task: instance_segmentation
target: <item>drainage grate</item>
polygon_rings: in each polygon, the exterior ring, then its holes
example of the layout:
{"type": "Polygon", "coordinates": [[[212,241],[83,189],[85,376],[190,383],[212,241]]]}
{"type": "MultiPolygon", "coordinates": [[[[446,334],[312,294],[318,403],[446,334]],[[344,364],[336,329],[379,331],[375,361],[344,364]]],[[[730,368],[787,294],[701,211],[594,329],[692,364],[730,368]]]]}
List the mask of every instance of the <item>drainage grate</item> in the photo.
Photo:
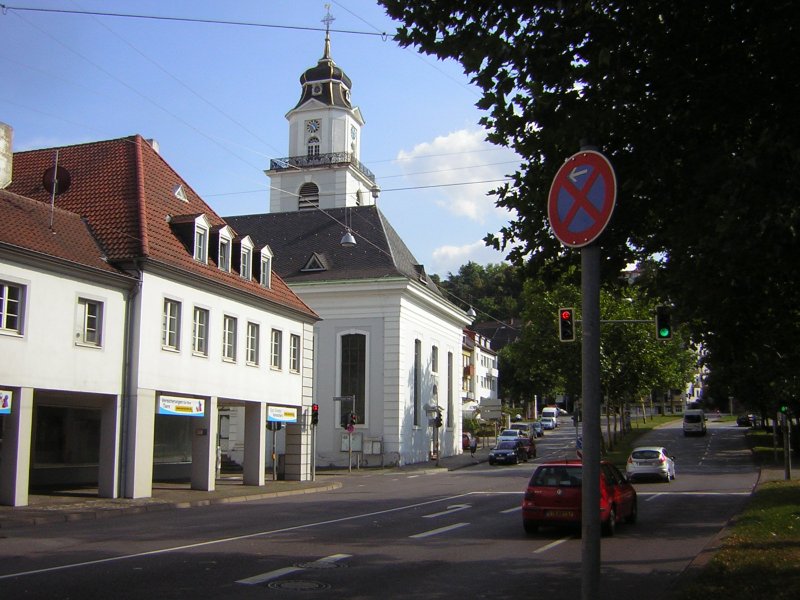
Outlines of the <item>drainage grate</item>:
{"type": "Polygon", "coordinates": [[[271,582],[266,586],[270,589],[282,591],[321,591],[330,589],[330,585],[325,583],[305,580],[280,580],[271,582]]]}

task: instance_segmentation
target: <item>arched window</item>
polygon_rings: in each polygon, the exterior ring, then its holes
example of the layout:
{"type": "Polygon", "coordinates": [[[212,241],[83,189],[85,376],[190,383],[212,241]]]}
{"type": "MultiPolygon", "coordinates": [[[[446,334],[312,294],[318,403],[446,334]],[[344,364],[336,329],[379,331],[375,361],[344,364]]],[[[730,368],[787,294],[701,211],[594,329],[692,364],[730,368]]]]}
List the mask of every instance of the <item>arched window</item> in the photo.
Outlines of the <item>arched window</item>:
{"type": "Polygon", "coordinates": [[[317,185],[308,181],[300,187],[299,196],[298,210],[302,211],[305,210],[313,210],[319,208],[319,189],[317,185]]]}
{"type": "Polygon", "coordinates": [[[315,136],[313,136],[308,139],[307,144],[307,158],[315,158],[319,156],[320,152],[320,140],[315,136]]]}

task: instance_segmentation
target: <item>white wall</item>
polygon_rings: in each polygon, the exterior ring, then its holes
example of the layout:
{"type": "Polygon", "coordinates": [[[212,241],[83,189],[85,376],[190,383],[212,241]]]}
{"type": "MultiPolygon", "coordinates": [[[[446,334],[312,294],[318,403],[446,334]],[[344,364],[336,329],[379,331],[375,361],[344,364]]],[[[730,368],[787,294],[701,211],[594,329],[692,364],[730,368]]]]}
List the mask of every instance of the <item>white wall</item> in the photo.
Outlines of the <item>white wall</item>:
{"type": "Polygon", "coordinates": [[[59,274],[28,266],[23,267],[6,260],[0,260],[0,279],[27,285],[23,337],[0,334],[0,354],[2,361],[0,372],[0,385],[118,395],[121,394],[125,293],[110,286],[77,279],[69,275],[59,274]],[[75,341],[76,307],[79,296],[103,302],[103,319],[102,346],[98,348],[77,345],[75,341]]]}
{"type": "Polygon", "coordinates": [[[198,288],[176,282],[151,273],[145,273],[141,294],[141,321],[139,347],[139,388],[250,401],[266,401],[280,405],[301,406],[303,387],[302,364],[300,373],[289,371],[290,334],[300,335],[302,348],[304,329],[303,322],[269,312],[267,305],[255,306],[239,301],[218,296],[198,288]],[[180,351],[163,350],[161,340],[163,304],[166,297],[182,303],[181,319],[180,351]],[[192,351],[192,335],[193,313],[195,305],[207,309],[210,315],[208,356],[195,356],[192,351]],[[223,314],[237,317],[237,359],[235,363],[225,362],[222,357],[223,314]],[[258,367],[246,364],[246,327],[248,321],[260,324],[260,358],[258,367]],[[270,367],[272,328],[282,331],[282,368],[277,370],[270,367]]]}

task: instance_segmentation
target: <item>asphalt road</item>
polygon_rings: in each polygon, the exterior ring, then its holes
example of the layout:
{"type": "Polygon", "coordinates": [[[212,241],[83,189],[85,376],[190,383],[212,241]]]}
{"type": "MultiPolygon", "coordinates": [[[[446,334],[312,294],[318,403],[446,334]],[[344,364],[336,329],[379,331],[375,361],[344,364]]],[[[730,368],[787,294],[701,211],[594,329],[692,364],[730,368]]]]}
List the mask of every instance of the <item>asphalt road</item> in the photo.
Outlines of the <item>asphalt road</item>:
{"type": "MultiPolygon", "coordinates": [[[[150,513],[105,521],[82,521],[8,531],[0,541],[0,596],[4,598],[115,598],[312,598],[316,597],[377,598],[508,598],[513,596],[579,598],[581,546],[575,530],[545,529],[535,536],[526,536],[521,525],[519,504],[529,474],[544,457],[574,455],[574,429],[565,425],[540,440],[538,460],[516,466],[489,466],[485,464],[448,473],[408,475],[365,472],[344,476],[342,488],[331,492],[179,511],[150,513]]],[[[615,537],[602,539],[601,598],[616,598],[645,593],[649,600],[668,600],[678,577],[743,505],[758,479],[739,428],[712,422],[705,438],[684,438],[679,426],[653,431],[643,442],[664,445],[676,456],[677,479],[670,483],[639,483],[639,523],[620,526],[615,537]]]]}

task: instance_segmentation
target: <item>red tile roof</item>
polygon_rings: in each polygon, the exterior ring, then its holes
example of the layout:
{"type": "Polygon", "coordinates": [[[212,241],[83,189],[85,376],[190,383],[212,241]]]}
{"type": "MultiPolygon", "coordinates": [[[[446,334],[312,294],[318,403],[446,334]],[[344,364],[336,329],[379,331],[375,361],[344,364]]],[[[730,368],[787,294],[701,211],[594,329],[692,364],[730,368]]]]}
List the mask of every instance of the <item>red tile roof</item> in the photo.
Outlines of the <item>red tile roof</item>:
{"type": "Polygon", "coordinates": [[[191,214],[205,214],[212,227],[225,223],[140,135],[130,137],[50,149],[34,150],[14,153],[12,179],[9,191],[44,202],[50,202],[50,193],[43,184],[43,173],[53,167],[58,149],[58,164],[70,173],[70,188],[56,196],[56,206],[85,217],[111,263],[127,263],[133,260],[152,260],[253,295],[293,310],[313,319],[319,318],[284,282],[277,274],[273,273],[270,289],[262,287],[258,281],[241,279],[238,274],[220,271],[210,259],[207,265],[194,260],[191,246],[187,247],[166,218],[191,214]],[[178,185],[182,185],[188,202],[179,199],[174,192],[178,185]]]}
{"type": "Polygon", "coordinates": [[[49,204],[0,190],[0,220],[4,225],[0,230],[0,245],[5,245],[63,260],[78,265],[121,276],[125,275],[106,261],[101,250],[86,224],[79,215],[56,207],[52,211],[49,204]]]}

